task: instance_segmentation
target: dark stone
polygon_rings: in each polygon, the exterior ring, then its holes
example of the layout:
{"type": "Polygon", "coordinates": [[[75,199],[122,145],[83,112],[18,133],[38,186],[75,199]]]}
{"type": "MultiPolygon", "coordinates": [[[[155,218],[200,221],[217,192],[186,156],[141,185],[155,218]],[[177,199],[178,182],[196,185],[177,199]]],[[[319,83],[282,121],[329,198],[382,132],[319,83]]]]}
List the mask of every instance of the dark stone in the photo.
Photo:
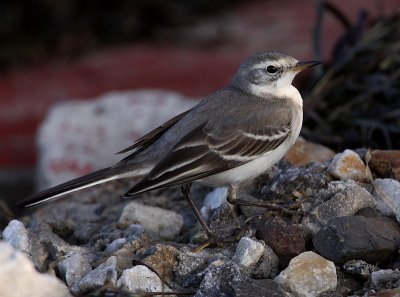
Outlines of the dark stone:
{"type": "Polygon", "coordinates": [[[358,259],[366,261],[370,263],[387,260],[393,254],[397,251],[400,240],[400,227],[393,221],[387,218],[382,217],[374,218],[358,216],[350,216],[346,217],[339,217],[333,218],[317,233],[313,239],[314,246],[319,253],[324,257],[337,263],[342,263],[354,259],[358,259]]]}
{"type": "Polygon", "coordinates": [[[308,247],[311,246],[311,233],[303,225],[297,224],[288,225],[283,219],[263,217],[259,220],[258,227],[257,237],[265,242],[269,246],[270,246],[275,253],[279,258],[280,266],[287,266],[290,260],[294,257],[308,250],[308,247]]]}
{"type": "Polygon", "coordinates": [[[363,286],[363,282],[360,282],[360,278],[353,275],[345,272],[337,268],[336,272],[337,274],[337,286],[335,292],[338,292],[342,294],[341,296],[349,296],[355,294],[361,290],[363,286]]]}
{"type": "Polygon", "coordinates": [[[197,297],[230,297],[234,296],[234,289],[232,284],[241,280],[240,276],[239,267],[231,261],[226,261],[218,260],[211,263],[207,269],[202,272],[203,278],[199,289],[194,296],[197,297]]]}
{"type": "Polygon", "coordinates": [[[311,163],[306,166],[296,167],[291,167],[284,169],[274,178],[265,185],[262,189],[262,193],[265,197],[284,198],[288,195],[291,195],[295,193],[300,193],[305,196],[311,196],[316,194],[320,189],[325,188],[332,179],[326,171],[326,166],[320,163],[311,163]]]}
{"type": "Polygon", "coordinates": [[[371,274],[371,278],[370,289],[373,289],[377,291],[388,289],[400,288],[400,271],[398,270],[394,270],[388,269],[386,270],[381,270],[374,272],[371,274]]]}
{"type": "Polygon", "coordinates": [[[285,297],[284,293],[280,289],[277,283],[272,280],[268,279],[263,279],[259,280],[248,280],[244,281],[244,280],[233,283],[234,295],[236,297],[260,296],[277,297],[285,297]]]}
{"type": "Polygon", "coordinates": [[[400,181],[400,150],[374,150],[370,152],[370,159],[368,165],[371,169],[377,173],[382,177],[391,178],[396,179],[400,181]]]}
{"type": "Polygon", "coordinates": [[[343,269],[347,272],[354,275],[358,276],[364,279],[368,279],[372,272],[378,270],[378,269],[375,265],[369,264],[366,262],[362,260],[350,260],[343,265],[343,269]]]}

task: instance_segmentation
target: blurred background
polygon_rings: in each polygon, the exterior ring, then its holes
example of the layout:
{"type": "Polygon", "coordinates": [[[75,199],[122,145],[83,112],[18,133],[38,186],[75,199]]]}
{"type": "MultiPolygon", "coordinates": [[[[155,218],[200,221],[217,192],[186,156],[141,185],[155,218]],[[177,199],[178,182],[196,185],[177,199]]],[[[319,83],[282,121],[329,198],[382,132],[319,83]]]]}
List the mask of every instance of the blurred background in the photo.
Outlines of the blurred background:
{"type": "MultiPolygon", "coordinates": [[[[127,143],[158,124],[171,113],[176,113],[178,105],[187,108],[191,103],[180,103],[200,98],[227,84],[244,58],[259,50],[280,50],[299,59],[323,60],[324,66],[299,78],[295,83],[304,95],[306,116],[303,134],[307,139],[325,144],[335,150],[347,148],[368,147],[387,149],[400,149],[399,120],[400,116],[399,73],[400,65],[399,0],[318,1],[314,0],[217,1],[205,0],[170,1],[154,0],[87,1],[69,0],[1,0],[0,8],[0,199],[12,204],[33,191],[37,182],[38,164],[52,145],[58,146],[57,139],[63,138],[66,125],[49,132],[58,135],[46,140],[37,136],[44,119],[49,119],[50,110],[67,102],[94,102],[109,92],[124,92],[141,89],[173,91],[185,97],[170,106],[166,101],[170,96],[161,96],[148,100],[147,109],[156,110],[168,105],[169,112],[154,116],[150,111],[145,114],[152,120],[125,139],[127,143]]],[[[59,168],[81,174],[97,168],[89,166],[86,171],[68,164],[59,168]]],[[[64,112],[74,123],[74,111],[64,112]]],[[[132,109],[132,117],[141,109],[139,105],[132,109]]],[[[140,95],[137,100],[145,102],[148,97],[140,95]]],[[[134,121],[122,125],[136,125],[134,121]]],[[[66,133],[65,138],[75,135],[66,133]]]]}

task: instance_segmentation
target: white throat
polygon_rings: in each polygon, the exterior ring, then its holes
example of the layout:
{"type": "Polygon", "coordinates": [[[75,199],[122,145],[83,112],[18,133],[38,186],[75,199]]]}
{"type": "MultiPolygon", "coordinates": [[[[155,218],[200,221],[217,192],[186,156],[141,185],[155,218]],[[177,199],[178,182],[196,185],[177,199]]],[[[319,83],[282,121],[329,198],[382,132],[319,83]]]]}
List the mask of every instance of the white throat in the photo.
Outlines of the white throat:
{"type": "Polygon", "coordinates": [[[272,95],[278,97],[286,97],[292,100],[294,103],[302,108],[303,104],[302,98],[298,90],[291,83],[293,79],[294,75],[291,77],[283,77],[278,80],[277,84],[273,85],[251,85],[251,92],[255,95],[259,97],[263,98],[269,95],[272,95]]]}

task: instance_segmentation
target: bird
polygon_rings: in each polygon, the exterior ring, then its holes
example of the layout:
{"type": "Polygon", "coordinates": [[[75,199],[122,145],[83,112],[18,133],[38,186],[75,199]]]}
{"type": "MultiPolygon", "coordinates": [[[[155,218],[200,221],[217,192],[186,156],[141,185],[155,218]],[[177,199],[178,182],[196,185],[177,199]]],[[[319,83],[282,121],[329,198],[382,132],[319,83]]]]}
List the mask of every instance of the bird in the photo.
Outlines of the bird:
{"type": "Polygon", "coordinates": [[[76,191],[110,181],[120,179],[141,178],[124,196],[128,198],[146,192],[179,185],[190,185],[193,181],[208,186],[227,186],[229,190],[229,201],[234,201],[240,185],[258,176],[280,160],[295,142],[300,133],[303,119],[303,101],[299,92],[292,84],[294,77],[303,70],[321,63],[317,61],[300,61],[286,54],[275,51],[261,51],[247,58],[239,67],[229,84],[206,97],[194,107],[176,116],[137,140],[129,147],[118,153],[130,153],[113,166],[105,168],[61,184],[28,197],[21,206],[28,207],[37,205],[76,191]]]}

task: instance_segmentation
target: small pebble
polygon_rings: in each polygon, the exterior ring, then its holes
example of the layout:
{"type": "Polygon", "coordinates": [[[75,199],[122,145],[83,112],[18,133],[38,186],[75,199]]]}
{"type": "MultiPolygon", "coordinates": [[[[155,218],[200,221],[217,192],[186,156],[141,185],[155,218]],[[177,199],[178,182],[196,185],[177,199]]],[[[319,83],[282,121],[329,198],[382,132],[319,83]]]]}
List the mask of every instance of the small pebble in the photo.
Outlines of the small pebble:
{"type": "Polygon", "coordinates": [[[109,284],[115,286],[117,279],[117,259],[114,255],[105,262],[101,264],[93,270],[87,274],[80,280],[79,285],[81,291],[86,291],[92,289],[101,287],[105,285],[105,284],[109,284]]]}
{"type": "Polygon", "coordinates": [[[157,274],[152,271],[145,266],[141,265],[137,265],[129,269],[124,270],[121,276],[118,280],[117,285],[119,288],[129,290],[135,292],[141,291],[150,292],[162,292],[164,289],[164,292],[171,292],[171,289],[167,286],[162,284],[162,281],[157,274]]]}
{"type": "Polygon", "coordinates": [[[331,162],[328,168],[328,171],[333,177],[344,180],[347,179],[352,179],[356,181],[363,182],[368,182],[369,180],[364,162],[361,159],[358,154],[351,150],[347,149],[345,151],[336,155],[331,162]]]}
{"type": "Polygon", "coordinates": [[[125,206],[118,222],[118,226],[121,228],[125,228],[132,224],[139,224],[143,226],[148,233],[155,235],[157,235],[162,238],[170,240],[178,236],[183,225],[183,219],[181,215],[176,213],[176,212],[156,207],[144,205],[137,202],[131,202],[125,206]]]}
{"type": "Polygon", "coordinates": [[[289,266],[278,275],[275,280],[281,287],[289,293],[291,293],[299,297],[315,297],[323,293],[323,292],[335,290],[337,285],[337,281],[336,268],[333,262],[327,260],[315,253],[310,251],[311,252],[305,252],[294,258],[290,261],[289,266]]]}
{"type": "Polygon", "coordinates": [[[15,248],[21,251],[29,253],[30,247],[30,243],[29,239],[28,232],[22,222],[21,222],[17,220],[11,220],[7,226],[3,231],[3,232],[2,236],[4,241],[8,243],[15,248]]]}

